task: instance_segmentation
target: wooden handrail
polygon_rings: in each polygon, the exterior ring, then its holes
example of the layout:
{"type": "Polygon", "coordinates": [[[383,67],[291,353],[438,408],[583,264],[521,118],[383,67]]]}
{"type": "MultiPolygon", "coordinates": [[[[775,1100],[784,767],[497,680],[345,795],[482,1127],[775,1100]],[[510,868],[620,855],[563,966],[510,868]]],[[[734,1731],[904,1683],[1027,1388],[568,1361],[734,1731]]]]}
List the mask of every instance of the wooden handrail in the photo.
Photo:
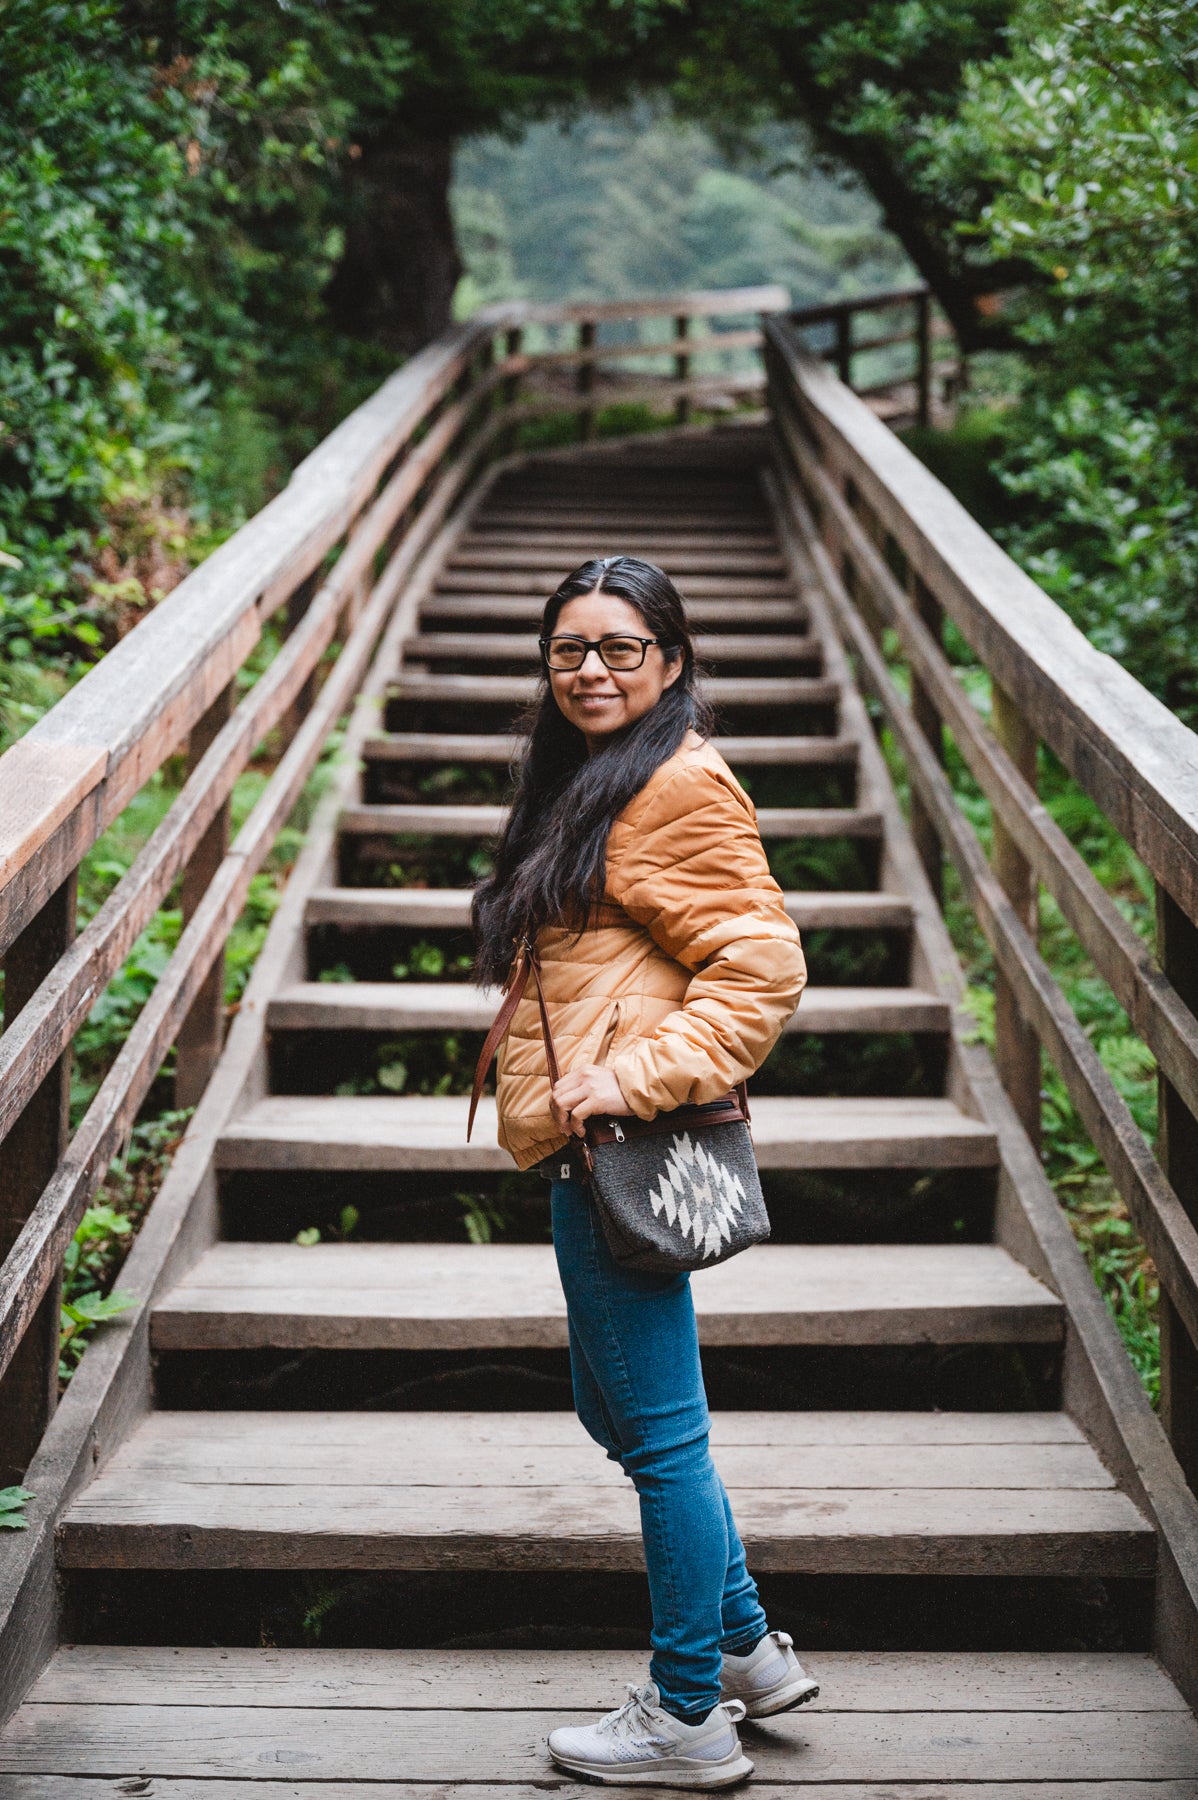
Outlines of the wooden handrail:
{"type": "Polygon", "coordinates": [[[563,303],[524,303],[514,306],[504,306],[478,317],[518,321],[521,325],[596,322],[683,316],[698,318],[779,313],[790,307],[789,291],[780,284],[720,290],[706,290],[648,297],[636,300],[586,301],[563,303]]]}
{"type": "Polygon", "coordinates": [[[1198,916],[1198,737],[1112,658],[1099,651],[928,470],[826,367],[805,352],[775,320],[765,330],[825,468],[842,485],[851,479],[864,505],[939,599],[980,660],[1023,710],[1036,731],[1191,916],[1198,916]]]}
{"type": "MultiPolygon", "coordinates": [[[[932,422],[933,404],[934,345],[938,341],[955,341],[950,322],[934,310],[932,291],[925,283],[912,286],[794,308],[787,315],[792,332],[799,334],[831,323],[836,329],[832,351],[840,380],[860,395],[895,397],[896,390],[913,389],[914,403],[910,410],[915,422],[926,427],[932,422]],[[854,379],[854,362],[863,355],[901,346],[910,347],[914,365],[902,375],[893,374],[864,385],[854,379]],[[880,334],[861,339],[853,329],[857,316],[910,308],[910,323],[905,329],[885,330],[880,334]]],[[[963,370],[959,356],[947,365],[942,361],[938,370],[958,378],[963,370]]]]}
{"type": "Polygon", "coordinates": [[[925,283],[919,283],[897,289],[887,290],[862,296],[851,296],[836,301],[811,303],[789,308],[787,316],[791,323],[799,327],[833,321],[847,314],[865,313],[909,304],[929,296],[930,290],[925,283]]]}
{"type": "Polygon", "coordinates": [[[403,367],[298,466],[286,488],[187,578],[0,759],[0,952],[7,948],[42,898],[55,889],[244,664],[267,618],[346,533],[391,459],[451,387],[487,334],[485,323],[457,327],[403,367]]]}
{"type": "Polygon", "coordinates": [[[772,421],[786,492],[806,532],[840,632],[904,754],[916,813],[928,824],[927,860],[949,857],[996,959],[996,1065],[1032,1142],[1038,1138],[1041,1048],[1055,1065],[1160,1274],[1167,1325],[1162,1367],[1164,1418],[1191,1484],[1198,1482],[1198,1434],[1182,1398],[1198,1359],[1198,1175],[1187,1152],[1198,1125],[1198,738],[1113,659],[1101,653],[847,387],[803,348],[791,323],[765,322],[772,421]],[[1037,886],[1049,892],[1161,1068],[1163,1127],[1158,1161],[1036,946],[1037,886]],[[1158,956],[1140,939],[1039,800],[1035,786],[1035,746],[1042,740],[1153,872],[1169,932],[1158,931],[1158,956]],[[953,793],[935,749],[946,728],[993,810],[993,867],[953,793]],[[962,688],[939,640],[944,618],[958,627],[992,680],[993,702],[988,724],[962,688]],[[881,644],[883,626],[911,674],[912,700],[903,699],[881,644]]]}

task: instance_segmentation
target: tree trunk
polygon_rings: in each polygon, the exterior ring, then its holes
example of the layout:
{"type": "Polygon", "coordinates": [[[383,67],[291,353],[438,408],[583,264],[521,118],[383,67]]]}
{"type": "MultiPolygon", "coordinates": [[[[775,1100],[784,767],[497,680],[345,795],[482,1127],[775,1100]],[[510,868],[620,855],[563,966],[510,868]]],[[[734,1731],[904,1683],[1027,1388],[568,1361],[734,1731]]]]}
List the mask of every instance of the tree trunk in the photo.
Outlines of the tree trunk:
{"type": "Polygon", "coordinates": [[[941,210],[930,197],[913,186],[902,167],[899,152],[880,139],[839,129],[831,96],[812,77],[802,57],[780,49],[779,62],[803,106],[805,117],[821,146],[856,170],[882,209],[884,223],[897,238],[950,321],[963,351],[1008,347],[1012,341],[1005,323],[978,309],[978,297],[1039,279],[1030,264],[1013,260],[970,263],[956,234],[957,219],[941,210]]]}
{"type": "Polygon", "coordinates": [[[443,330],[450,321],[453,295],[462,271],[449,201],[454,146],[452,140],[395,141],[379,138],[362,143],[360,154],[349,163],[344,220],[345,250],[324,298],[335,324],[350,335],[372,341],[398,355],[410,355],[443,330]]]}

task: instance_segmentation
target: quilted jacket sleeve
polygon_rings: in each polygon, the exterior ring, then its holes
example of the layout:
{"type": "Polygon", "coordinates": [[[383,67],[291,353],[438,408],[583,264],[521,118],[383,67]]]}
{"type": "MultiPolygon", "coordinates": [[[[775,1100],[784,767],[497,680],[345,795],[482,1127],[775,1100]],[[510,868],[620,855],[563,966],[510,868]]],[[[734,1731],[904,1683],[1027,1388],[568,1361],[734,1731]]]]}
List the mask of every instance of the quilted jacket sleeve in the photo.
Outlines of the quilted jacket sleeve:
{"type": "Polygon", "coordinates": [[[610,1063],[633,1113],[646,1120],[677,1106],[712,1101],[760,1067],[796,1007],[807,976],[798,930],[785,911],[781,890],[770,874],[752,806],[732,776],[706,765],[683,761],[661,784],[650,784],[614,829],[607,893],[650,934],[659,947],[693,974],[681,1006],[663,1019],[652,1033],[617,1051],[610,1063]]]}

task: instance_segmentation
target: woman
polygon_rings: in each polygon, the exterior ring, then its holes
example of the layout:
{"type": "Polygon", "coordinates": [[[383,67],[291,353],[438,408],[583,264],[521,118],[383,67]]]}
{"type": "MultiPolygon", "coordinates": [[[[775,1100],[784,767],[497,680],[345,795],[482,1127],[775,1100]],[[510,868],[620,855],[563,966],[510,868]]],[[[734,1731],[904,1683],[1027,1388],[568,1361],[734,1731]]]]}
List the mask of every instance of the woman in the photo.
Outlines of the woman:
{"type": "Polygon", "coordinates": [[[653,1616],[651,1680],[599,1723],[552,1732],[549,1751],[562,1768],[606,1782],[697,1787],[726,1786],[752,1772],[738,1742],[736,1720],[784,1710],[816,1694],[783,1633],[769,1631],[708,1443],[709,1422],[688,1276],[631,1272],[614,1263],[570,1145],[595,1113],[639,1116],[718,1099],[761,1064],[798,1001],[806,976],[798,935],[768,869],[750,801],[707,738],[711,716],[696,690],[695,656],[681,600],[671,581],[652,564],[625,556],[587,562],[565,581],[546,605],[540,640],[546,677],[493,876],[478,889],[473,914],[480,980],[503,984],[522,939],[536,943],[562,1074],[551,1092],[537,1005],[531,988],[517,1009],[500,1055],[497,1097],[500,1140],[522,1169],[541,1163],[551,1178],[553,1238],[567,1305],[574,1394],[580,1421],[637,1486],[653,1616]]]}

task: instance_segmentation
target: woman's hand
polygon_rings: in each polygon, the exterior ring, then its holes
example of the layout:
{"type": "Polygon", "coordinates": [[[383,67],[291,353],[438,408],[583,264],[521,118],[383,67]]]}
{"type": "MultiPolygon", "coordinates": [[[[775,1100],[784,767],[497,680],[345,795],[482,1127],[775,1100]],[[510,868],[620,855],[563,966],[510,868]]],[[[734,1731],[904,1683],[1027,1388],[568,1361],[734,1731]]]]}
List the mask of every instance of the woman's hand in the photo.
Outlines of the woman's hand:
{"type": "Polygon", "coordinates": [[[561,1130],[580,1138],[585,1137],[585,1120],[594,1114],[629,1115],[630,1109],[617,1079],[610,1069],[596,1064],[567,1072],[552,1088],[551,1103],[554,1118],[561,1130]]]}

